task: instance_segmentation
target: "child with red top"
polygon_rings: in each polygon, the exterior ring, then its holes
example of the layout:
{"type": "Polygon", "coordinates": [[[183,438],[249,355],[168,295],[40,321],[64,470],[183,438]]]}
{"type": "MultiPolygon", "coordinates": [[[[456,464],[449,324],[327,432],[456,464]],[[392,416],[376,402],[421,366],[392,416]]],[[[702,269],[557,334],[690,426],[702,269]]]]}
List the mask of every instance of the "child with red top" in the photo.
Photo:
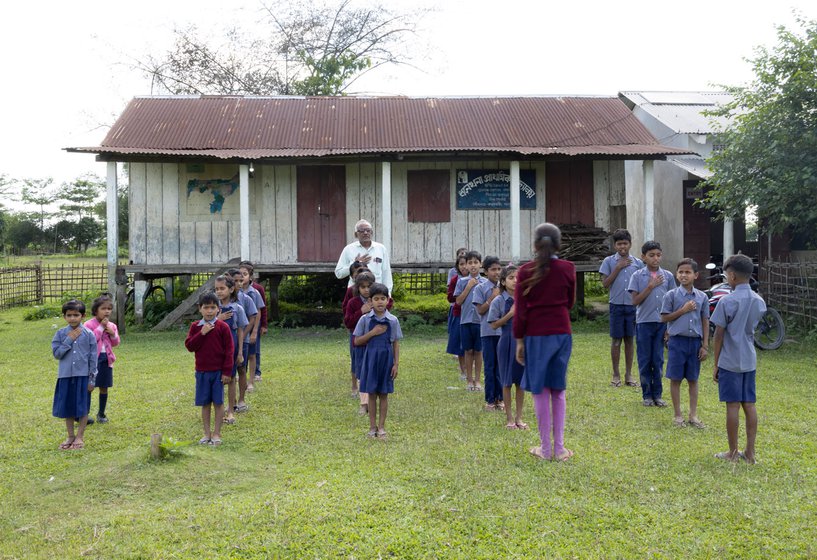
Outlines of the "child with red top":
{"type": "MultiPolygon", "coordinates": [[[[358,397],[358,381],[354,367],[354,347],[352,343],[351,331],[355,327],[350,327],[350,351],[351,391],[352,398],[358,397]]],[[[355,297],[355,286],[349,286],[346,290],[342,304],[342,311],[344,318],[344,325],[348,301],[355,297]]],[[[350,278],[354,281],[359,273],[364,271],[368,271],[366,265],[356,260],[350,267],[350,278]]]]}
{"type": "Polygon", "coordinates": [[[571,326],[569,312],[575,301],[576,275],[573,263],[559,259],[557,253],[560,247],[561,233],[558,227],[548,222],[536,227],[534,234],[535,260],[524,265],[518,271],[514,302],[513,334],[516,341],[516,360],[525,367],[521,383],[522,388],[532,393],[540,436],[540,446],[531,448],[530,453],[541,459],[565,461],[574,453],[564,447],[564,430],[566,407],[565,395],[567,367],[572,348],[571,326]],[[553,449],[551,449],[551,428],[553,433],[553,449]]]}
{"type": "MultiPolygon", "coordinates": [[[[353,332],[360,318],[372,309],[369,293],[370,286],[375,283],[375,276],[367,271],[356,274],[355,284],[352,288],[354,292],[354,296],[347,303],[344,315],[344,323],[350,334],[350,350],[352,354],[352,371],[358,383],[360,378],[360,361],[363,351],[362,347],[355,348],[353,332]]],[[[361,391],[359,395],[360,402],[359,415],[368,414],[368,395],[361,391]]]]}
{"type": "Polygon", "coordinates": [[[461,307],[456,301],[454,294],[458,280],[468,275],[467,264],[464,253],[457,257],[456,268],[459,272],[449,279],[447,294],[447,298],[450,303],[450,309],[448,321],[448,336],[447,353],[457,356],[459,364],[460,380],[466,380],[464,351],[462,349],[460,341],[460,329],[461,307]]]}
{"type": "Polygon", "coordinates": [[[218,320],[219,301],[214,292],[206,292],[199,297],[198,305],[202,319],[191,324],[185,343],[186,348],[195,354],[196,386],[195,405],[201,407],[201,412],[204,435],[198,443],[202,444],[221,445],[221,427],[223,419],[223,386],[230,382],[233,365],[233,339],[230,327],[224,321],[218,320]],[[215,423],[211,431],[211,404],[215,410],[215,423]]]}

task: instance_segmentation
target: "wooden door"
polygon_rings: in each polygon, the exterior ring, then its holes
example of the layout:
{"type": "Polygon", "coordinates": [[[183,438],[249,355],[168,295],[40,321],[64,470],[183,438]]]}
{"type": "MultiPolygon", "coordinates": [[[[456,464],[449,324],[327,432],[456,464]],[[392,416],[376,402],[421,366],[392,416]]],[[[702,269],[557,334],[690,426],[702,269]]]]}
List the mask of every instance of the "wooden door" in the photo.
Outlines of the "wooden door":
{"type": "Polygon", "coordinates": [[[590,226],[595,226],[593,179],[593,161],[585,161],[559,161],[546,163],[546,218],[548,222],[559,224],[575,224],[579,223],[590,226]]]}
{"type": "MultiPolygon", "coordinates": [[[[695,204],[695,201],[703,197],[705,193],[700,187],[700,180],[686,180],[682,182],[684,191],[683,196],[683,218],[684,222],[683,245],[683,258],[693,258],[699,265],[699,278],[695,285],[700,289],[708,288],[709,284],[705,279],[709,273],[703,268],[709,261],[712,253],[711,220],[711,215],[708,209],[695,204]]],[[[671,270],[672,265],[668,266],[664,266],[671,270]]]]}
{"type": "Polygon", "coordinates": [[[298,261],[303,262],[336,262],[346,244],[346,233],[345,166],[298,166],[297,171],[297,193],[298,261]]]}

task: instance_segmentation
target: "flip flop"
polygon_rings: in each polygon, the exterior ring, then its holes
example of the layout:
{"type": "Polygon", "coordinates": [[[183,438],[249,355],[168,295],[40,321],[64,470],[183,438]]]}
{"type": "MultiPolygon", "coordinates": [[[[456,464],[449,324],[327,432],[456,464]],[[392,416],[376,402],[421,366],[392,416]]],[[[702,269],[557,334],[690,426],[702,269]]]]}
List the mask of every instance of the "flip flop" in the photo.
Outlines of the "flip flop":
{"type": "Polygon", "coordinates": [[[705,428],[705,424],[699,420],[690,420],[689,419],[688,424],[698,429],[703,429],[705,428]]]}
{"type": "Polygon", "coordinates": [[[246,412],[249,410],[249,406],[247,404],[243,404],[241,405],[237,405],[234,409],[236,413],[241,413],[246,412]]]}
{"type": "Polygon", "coordinates": [[[214,438],[213,438],[209,441],[209,445],[213,446],[217,446],[221,445],[223,439],[216,437],[214,438]]]}
{"type": "Polygon", "coordinates": [[[529,453],[540,460],[549,461],[552,459],[546,456],[542,453],[541,446],[536,446],[529,449],[529,453]]]}
{"type": "Polygon", "coordinates": [[[737,454],[733,455],[728,451],[724,452],[715,453],[714,457],[717,459],[726,461],[731,462],[736,462],[741,459],[742,453],[738,452],[737,454]]]}
{"type": "Polygon", "coordinates": [[[565,462],[571,458],[574,454],[575,453],[571,450],[565,448],[565,454],[560,457],[561,456],[558,456],[554,457],[554,460],[560,462],[565,462]]]}
{"type": "Polygon", "coordinates": [[[521,422],[516,422],[516,427],[521,430],[525,430],[529,429],[529,425],[527,423],[521,422]]]}
{"type": "Polygon", "coordinates": [[[64,442],[59,445],[58,449],[62,450],[66,450],[70,449],[72,444],[73,444],[75,437],[68,437],[64,442]]]}
{"type": "Polygon", "coordinates": [[[80,450],[84,448],[84,442],[82,441],[74,441],[70,446],[68,449],[73,450],[80,450]]]}
{"type": "Polygon", "coordinates": [[[377,431],[373,429],[371,429],[366,434],[368,438],[373,438],[377,437],[377,431]]]}
{"type": "Polygon", "coordinates": [[[518,425],[516,423],[510,422],[505,425],[506,430],[507,429],[512,430],[518,429],[518,425]]]}
{"type": "Polygon", "coordinates": [[[633,381],[625,381],[625,385],[629,387],[637,387],[639,386],[637,382],[633,381]]]}
{"type": "Polygon", "coordinates": [[[377,433],[377,437],[380,438],[386,438],[387,436],[387,432],[384,430],[378,430],[377,433]]]}
{"type": "Polygon", "coordinates": [[[610,383],[611,386],[617,388],[621,386],[621,381],[619,380],[612,380],[610,383]]]}
{"type": "Polygon", "coordinates": [[[225,424],[232,425],[236,423],[236,419],[234,418],[229,418],[225,417],[223,420],[224,425],[225,424]]]}
{"type": "Polygon", "coordinates": [[[683,427],[686,425],[684,420],[682,419],[675,418],[674,420],[673,418],[673,426],[678,427],[683,427]]]}
{"type": "Polygon", "coordinates": [[[207,445],[211,442],[210,438],[205,436],[200,439],[198,443],[201,445],[207,445]]]}

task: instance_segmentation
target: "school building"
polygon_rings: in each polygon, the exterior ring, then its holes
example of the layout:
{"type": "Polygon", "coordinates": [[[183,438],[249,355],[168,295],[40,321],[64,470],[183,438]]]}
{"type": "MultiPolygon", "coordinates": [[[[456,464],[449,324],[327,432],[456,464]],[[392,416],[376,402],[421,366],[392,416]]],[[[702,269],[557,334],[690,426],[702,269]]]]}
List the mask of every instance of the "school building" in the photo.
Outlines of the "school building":
{"type": "MultiPolygon", "coordinates": [[[[332,271],[342,248],[353,239],[353,224],[362,217],[372,222],[375,240],[387,245],[395,271],[445,271],[451,266],[455,249],[463,245],[506,260],[526,260],[531,256],[532,230],[538,223],[583,224],[610,230],[625,226],[637,232],[633,245],[654,237],[660,226],[654,162],[695,153],[691,148],[661,144],[618,97],[295,97],[171,96],[133,98],[99,146],[67,148],[72,152],[96,154],[98,160],[108,162],[108,213],[116,217],[117,163],[128,163],[130,263],[118,269],[120,283],[125,272],[135,273],[137,314],[149,281],[194,272],[219,272],[231,258],[256,261],[260,275],[270,279],[272,298],[283,274],[332,271]],[[637,162],[638,180],[627,180],[631,162],[637,162]]],[[[112,285],[117,271],[115,241],[108,249],[112,285]]],[[[116,218],[108,220],[108,240],[117,240],[116,218]]],[[[598,270],[598,262],[576,263],[580,271],[598,270]]]]}

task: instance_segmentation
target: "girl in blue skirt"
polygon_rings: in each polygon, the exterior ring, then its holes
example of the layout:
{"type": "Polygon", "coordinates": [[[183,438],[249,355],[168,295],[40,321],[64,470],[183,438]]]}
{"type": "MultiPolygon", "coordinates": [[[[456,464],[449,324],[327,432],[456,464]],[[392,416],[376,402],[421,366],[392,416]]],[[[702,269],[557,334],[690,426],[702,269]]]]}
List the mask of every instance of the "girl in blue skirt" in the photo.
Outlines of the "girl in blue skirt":
{"type": "Polygon", "coordinates": [[[360,392],[369,394],[368,409],[370,424],[369,437],[386,437],[385,424],[388,408],[388,394],[394,392],[394,380],[398,374],[399,352],[399,341],[402,337],[399,321],[387,309],[389,299],[388,288],[380,283],[373,283],[368,290],[373,309],[359,319],[354,332],[354,343],[356,347],[366,347],[361,360],[357,365],[360,370],[360,392]],[[379,423],[377,414],[379,408],[379,423]]]}
{"type": "Polygon", "coordinates": [[[518,268],[511,263],[502,270],[499,283],[502,291],[500,295],[492,301],[488,314],[488,320],[493,329],[502,329],[497,348],[497,357],[499,377],[502,387],[506,416],[506,429],[528,429],[528,425],[522,420],[522,414],[524,403],[524,391],[521,386],[523,367],[516,361],[515,344],[512,334],[512,320],[515,312],[513,295],[515,287],[518,268]],[[516,385],[516,400],[515,415],[511,405],[512,385],[516,385]]]}
{"type": "Polygon", "coordinates": [[[456,299],[453,294],[459,279],[469,275],[466,264],[465,253],[458,255],[456,265],[458,273],[450,277],[448,285],[447,298],[450,304],[448,319],[448,336],[447,353],[457,356],[459,364],[460,380],[466,379],[464,352],[461,347],[460,340],[460,320],[461,310],[460,306],[456,303],[456,299]]]}
{"type": "Polygon", "coordinates": [[[535,259],[519,268],[515,290],[515,311],[513,321],[513,334],[516,341],[516,360],[525,367],[521,382],[522,389],[532,393],[540,437],[540,446],[531,448],[530,453],[541,459],[565,461],[574,453],[564,446],[564,431],[566,408],[565,396],[567,367],[572,347],[571,326],[569,312],[575,301],[576,275],[573,263],[557,258],[561,240],[561,233],[558,227],[549,223],[542,223],[535,229],[534,238],[535,259]]]}

